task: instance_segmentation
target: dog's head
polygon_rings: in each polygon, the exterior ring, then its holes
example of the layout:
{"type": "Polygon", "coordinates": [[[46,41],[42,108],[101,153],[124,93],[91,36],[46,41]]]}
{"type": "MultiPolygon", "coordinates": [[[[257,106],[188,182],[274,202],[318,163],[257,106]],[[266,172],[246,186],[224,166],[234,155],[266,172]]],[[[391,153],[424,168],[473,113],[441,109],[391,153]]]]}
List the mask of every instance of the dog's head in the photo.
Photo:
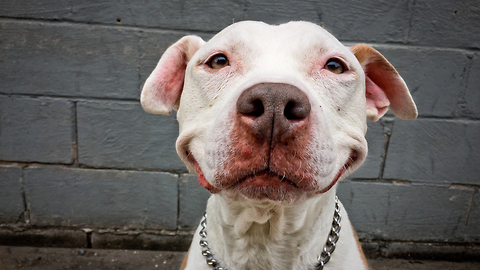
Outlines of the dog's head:
{"type": "Polygon", "coordinates": [[[277,26],[256,22],[241,22],[228,27],[206,42],[195,36],[186,36],[167,49],[153,72],[146,81],[141,96],[142,107],[149,113],[169,114],[172,109],[178,109],[177,115],[180,126],[180,134],[176,145],[178,154],[190,170],[197,173],[200,184],[212,192],[235,198],[289,202],[311,197],[327,191],[338,181],[357,169],[364,160],[367,154],[366,131],[366,118],[375,121],[385,114],[389,107],[398,118],[411,119],[417,117],[417,110],[405,83],[390,63],[376,50],[363,44],[347,48],[321,27],[307,22],[293,22],[277,26]]]}

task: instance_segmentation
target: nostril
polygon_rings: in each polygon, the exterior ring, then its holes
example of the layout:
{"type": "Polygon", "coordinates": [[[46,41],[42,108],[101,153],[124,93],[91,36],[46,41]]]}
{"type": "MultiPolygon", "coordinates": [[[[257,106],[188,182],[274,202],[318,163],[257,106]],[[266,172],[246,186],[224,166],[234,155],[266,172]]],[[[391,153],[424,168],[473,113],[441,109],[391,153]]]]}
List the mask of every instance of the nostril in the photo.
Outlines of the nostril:
{"type": "Polygon", "coordinates": [[[262,115],[264,113],[265,109],[263,103],[260,99],[253,99],[246,102],[242,102],[242,103],[238,105],[238,112],[249,116],[258,117],[262,115]]]}
{"type": "Polygon", "coordinates": [[[310,107],[309,103],[301,103],[294,101],[289,101],[286,105],[284,111],[284,116],[289,120],[295,120],[302,119],[308,116],[310,112],[310,107]]]}

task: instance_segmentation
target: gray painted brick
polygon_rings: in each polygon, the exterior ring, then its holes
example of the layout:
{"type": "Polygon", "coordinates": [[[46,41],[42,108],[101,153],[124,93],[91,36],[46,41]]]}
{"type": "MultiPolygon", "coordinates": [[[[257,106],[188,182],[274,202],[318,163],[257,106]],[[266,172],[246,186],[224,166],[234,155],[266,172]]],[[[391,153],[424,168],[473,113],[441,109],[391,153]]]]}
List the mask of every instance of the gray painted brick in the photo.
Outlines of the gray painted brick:
{"type": "Polygon", "coordinates": [[[73,132],[73,103],[64,100],[41,98],[13,97],[0,96],[0,160],[37,162],[54,163],[69,163],[73,162],[72,152],[73,132]]]}
{"type": "Polygon", "coordinates": [[[442,1],[415,1],[411,28],[409,32],[409,42],[412,43],[431,46],[471,48],[480,49],[480,6],[478,0],[465,0],[461,2],[453,0],[444,0],[442,1]]]}
{"type": "Polygon", "coordinates": [[[193,29],[205,31],[209,31],[221,29],[227,26],[234,21],[242,20],[243,15],[243,2],[232,0],[208,1],[197,0],[181,1],[153,1],[141,3],[126,1],[121,2],[110,0],[99,2],[95,2],[76,0],[53,2],[46,0],[42,0],[33,2],[24,0],[6,3],[0,12],[0,16],[37,18],[48,19],[62,19],[94,23],[116,24],[167,28],[174,29],[193,29]]]}
{"type": "Polygon", "coordinates": [[[149,114],[143,111],[139,102],[116,102],[80,102],[77,105],[79,157],[80,164],[96,167],[104,167],[150,169],[157,169],[180,172],[186,172],[186,167],[176,154],[175,143],[178,133],[178,123],[173,116],[161,116],[149,114]]]}
{"type": "Polygon", "coordinates": [[[86,97],[101,97],[137,99],[139,95],[138,56],[139,31],[119,28],[63,23],[52,23],[21,21],[0,21],[0,29],[2,42],[0,46],[0,92],[6,93],[86,97]]]}
{"type": "Polygon", "coordinates": [[[347,1],[342,2],[329,0],[325,1],[317,1],[313,0],[301,1],[280,1],[270,0],[268,1],[247,1],[245,8],[245,19],[264,21],[268,23],[281,23],[291,21],[304,20],[313,22],[322,25],[340,40],[359,40],[373,42],[397,42],[405,40],[408,31],[411,11],[411,8],[407,0],[395,1],[376,0],[359,2],[347,1]]]}
{"type": "Polygon", "coordinates": [[[393,64],[405,81],[411,92],[418,109],[420,116],[450,117],[454,115],[458,105],[459,92],[464,91],[466,86],[467,68],[471,63],[467,51],[455,50],[448,50],[416,47],[392,46],[375,46],[379,51],[393,64]]]}
{"type": "Polygon", "coordinates": [[[198,183],[198,179],[195,175],[189,174],[185,174],[180,177],[179,188],[179,198],[180,210],[178,219],[178,223],[179,229],[195,229],[198,225],[202,217],[206,210],[206,206],[208,198],[210,197],[211,193],[204,188],[198,183]]]}
{"type": "Polygon", "coordinates": [[[49,225],[62,226],[81,226],[154,229],[176,229],[177,207],[177,176],[166,173],[104,170],[73,169],[69,168],[40,166],[26,169],[24,173],[24,183],[26,195],[30,210],[31,224],[39,226],[49,225]]]}
{"type": "Polygon", "coordinates": [[[394,179],[442,183],[457,183],[480,184],[478,160],[480,160],[480,145],[478,141],[480,134],[480,122],[475,121],[424,119],[417,119],[412,121],[403,121],[399,120],[395,122],[386,161],[384,176],[387,179],[394,179]]]}
{"type": "Polygon", "coordinates": [[[17,222],[24,211],[24,207],[23,202],[21,191],[21,184],[22,170],[20,167],[0,166],[0,223],[13,223],[17,222]]]}
{"type": "Polygon", "coordinates": [[[360,238],[383,240],[446,242],[463,242],[467,240],[476,241],[480,240],[478,233],[479,224],[472,221],[468,225],[464,225],[464,217],[470,201],[474,193],[473,189],[462,189],[434,186],[410,185],[400,185],[371,182],[358,182],[342,181],[338,189],[338,196],[344,205],[355,228],[360,238]]]}
{"type": "Polygon", "coordinates": [[[382,159],[383,151],[385,145],[386,137],[384,131],[384,127],[381,120],[376,122],[367,121],[368,127],[366,137],[368,144],[368,153],[367,157],[361,167],[349,176],[349,178],[362,178],[375,179],[379,177],[382,159]]]}
{"type": "Polygon", "coordinates": [[[467,87],[465,91],[464,96],[461,100],[458,108],[459,110],[457,115],[471,117],[478,119],[480,118],[480,65],[480,53],[476,53],[471,56],[472,60],[472,66],[470,67],[467,82],[467,87]]]}

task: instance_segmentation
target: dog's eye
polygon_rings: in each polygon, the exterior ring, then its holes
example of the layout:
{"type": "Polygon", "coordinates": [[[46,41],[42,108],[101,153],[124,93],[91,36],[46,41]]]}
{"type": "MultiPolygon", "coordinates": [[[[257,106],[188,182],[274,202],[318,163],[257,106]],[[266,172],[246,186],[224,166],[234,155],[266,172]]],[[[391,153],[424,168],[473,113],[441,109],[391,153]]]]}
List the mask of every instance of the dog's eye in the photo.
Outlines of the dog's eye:
{"type": "Polygon", "coordinates": [[[330,58],[326,63],[324,67],[327,70],[333,73],[338,74],[344,73],[346,69],[344,63],[339,60],[334,58],[330,58]]]}
{"type": "Polygon", "coordinates": [[[223,54],[217,54],[213,56],[212,56],[208,62],[208,64],[211,68],[216,69],[220,69],[224,67],[229,65],[229,61],[227,57],[223,54]]]}

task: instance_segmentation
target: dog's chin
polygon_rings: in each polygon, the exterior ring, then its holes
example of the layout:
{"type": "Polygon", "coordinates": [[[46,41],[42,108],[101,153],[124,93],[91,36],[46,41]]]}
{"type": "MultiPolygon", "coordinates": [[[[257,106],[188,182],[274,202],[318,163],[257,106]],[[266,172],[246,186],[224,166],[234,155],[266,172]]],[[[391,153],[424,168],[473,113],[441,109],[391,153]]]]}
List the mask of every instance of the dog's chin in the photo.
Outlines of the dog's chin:
{"type": "Polygon", "coordinates": [[[278,202],[290,202],[295,201],[305,196],[307,192],[299,187],[293,182],[274,173],[267,171],[263,171],[246,177],[236,182],[225,190],[229,197],[236,197],[240,196],[248,199],[261,201],[266,200],[278,202]]]}

